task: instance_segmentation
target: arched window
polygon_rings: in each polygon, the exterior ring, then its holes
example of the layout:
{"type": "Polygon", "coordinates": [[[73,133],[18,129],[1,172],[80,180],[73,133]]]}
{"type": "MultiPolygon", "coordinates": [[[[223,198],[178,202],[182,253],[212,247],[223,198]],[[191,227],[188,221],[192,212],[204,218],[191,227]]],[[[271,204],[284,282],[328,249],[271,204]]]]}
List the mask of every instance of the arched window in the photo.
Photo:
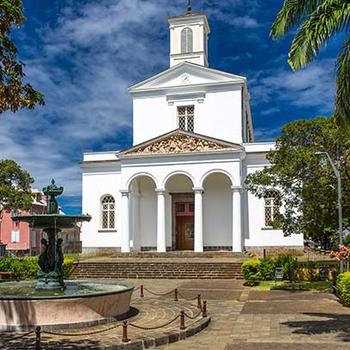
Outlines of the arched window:
{"type": "Polygon", "coordinates": [[[181,33],[181,53],[192,53],[193,51],[193,30],[187,27],[183,29],[181,33]]]}
{"type": "Polygon", "coordinates": [[[278,191],[274,190],[267,190],[264,195],[265,205],[265,227],[272,227],[273,223],[276,219],[279,212],[280,206],[280,195],[278,191]]]}
{"type": "Polygon", "coordinates": [[[102,198],[101,205],[101,225],[102,229],[111,230],[111,229],[115,229],[115,201],[114,197],[110,195],[107,195],[102,198]]]}

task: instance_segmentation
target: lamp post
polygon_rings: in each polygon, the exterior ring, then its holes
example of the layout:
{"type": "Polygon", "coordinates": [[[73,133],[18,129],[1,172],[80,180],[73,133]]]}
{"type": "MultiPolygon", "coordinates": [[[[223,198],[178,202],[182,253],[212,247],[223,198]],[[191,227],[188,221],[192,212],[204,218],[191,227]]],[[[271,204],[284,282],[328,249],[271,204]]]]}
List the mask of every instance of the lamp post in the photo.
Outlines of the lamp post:
{"type": "MultiPolygon", "coordinates": [[[[337,179],[338,205],[338,214],[339,236],[339,245],[343,245],[343,228],[342,207],[342,191],[341,178],[340,173],[338,169],[331,158],[328,152],[324,151],[322,152],[316,152],[315,155],[325,155],[327,158],[330,164],[337,179]]],[[[344,273],[344,263],[341,259],[340,262],[340,273],[344,273]]]]}

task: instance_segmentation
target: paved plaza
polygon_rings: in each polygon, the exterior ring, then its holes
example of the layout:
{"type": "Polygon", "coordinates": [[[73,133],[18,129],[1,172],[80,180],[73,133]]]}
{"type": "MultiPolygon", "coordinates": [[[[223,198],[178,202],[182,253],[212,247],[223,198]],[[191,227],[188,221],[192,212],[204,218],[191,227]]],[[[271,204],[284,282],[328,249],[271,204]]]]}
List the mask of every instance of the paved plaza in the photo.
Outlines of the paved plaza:
{"type": "MultiPolygon", "coordinates": [[[[199,293],[208,303],[208,309],[211,321],[207,328],[187,339],[158,347],[159,350],[186,349],[211,350],[295,350],[308,349],[326,350],[335,348],[350,349],[350,309],[344,308],[333,295],[325,293],[278,291],[256,291],[242,285],[242,281],[232,280],[166,280],[131,280],[138,287],[142,284],[149,290],[159,295],[178,288],[181,296],[191,300],[199,293]]],[[[132,322],[146,326],[157,326],[174,317],[184,308],[187,313],[193,316],[198,314],[196,301],[190,302],[182,299],[176,304],[173,300],[173,293],[161,296],[153,295],[146,290],[144,299],[139,298],[140,290],[136,289],[131,305],[140,312],[132,317],[132,322]]],[[[116,328],[106,332],[78,337],[43,335],[43,349],[122,349],[117,344],[121,342],[121,329],[116,328]]],[[[0,349],[33,349],[33,336],[13,341],[14,335],[1,333],[0,349]]],[[[130,338],[134,339],[138,338],[150,339],[174,332],[178,332],[178,322],[164,330],[130,330],[130,338]]],[[[91,333],[111,326],[106,325],[82,330],[71,330],[72,333],[91,333]]],[[[167,342],[170,338],[165,337],[158,344],[167,342]]],[[[200,319],[190,322],[197,323],[200,319]]]]}

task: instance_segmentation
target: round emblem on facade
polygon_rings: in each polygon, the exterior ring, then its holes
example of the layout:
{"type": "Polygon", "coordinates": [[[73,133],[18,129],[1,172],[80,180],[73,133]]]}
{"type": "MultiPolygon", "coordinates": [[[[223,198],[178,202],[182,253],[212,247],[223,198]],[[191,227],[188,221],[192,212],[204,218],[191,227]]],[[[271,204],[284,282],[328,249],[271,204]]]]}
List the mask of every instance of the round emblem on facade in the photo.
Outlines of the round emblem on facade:
{"type": "Polygon", "coordinates": [[[190,82],[189,75],[185,73],[185,75],[184,73],[181,77],[181,82],[185,84],[191,83],[190,82]]]}

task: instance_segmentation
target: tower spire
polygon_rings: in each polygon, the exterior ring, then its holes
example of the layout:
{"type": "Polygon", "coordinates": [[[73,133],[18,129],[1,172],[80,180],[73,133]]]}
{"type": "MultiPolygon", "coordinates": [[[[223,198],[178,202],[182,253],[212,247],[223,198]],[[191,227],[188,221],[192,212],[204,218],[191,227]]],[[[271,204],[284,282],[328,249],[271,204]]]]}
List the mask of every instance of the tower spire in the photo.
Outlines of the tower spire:
{"type": "Polygon", "coordinates": [[[192,14],[192,9],[191,0],[188,0],[187,10],[187,14],[192,14]]]}

